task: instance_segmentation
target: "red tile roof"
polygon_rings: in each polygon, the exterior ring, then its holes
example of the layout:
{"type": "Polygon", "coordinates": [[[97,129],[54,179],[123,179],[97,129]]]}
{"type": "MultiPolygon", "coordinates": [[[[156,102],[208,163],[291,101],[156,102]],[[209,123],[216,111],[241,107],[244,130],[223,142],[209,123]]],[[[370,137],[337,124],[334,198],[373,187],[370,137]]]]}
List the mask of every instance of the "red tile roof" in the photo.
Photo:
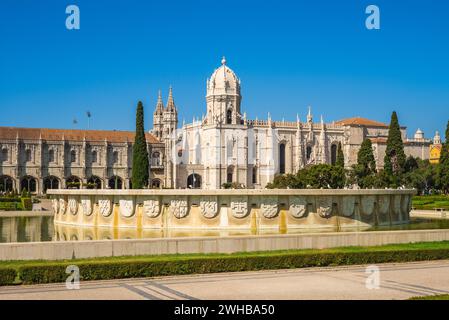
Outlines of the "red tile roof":
{"type": "MultiPolygon", "coordinates": [[[[1,127],[0,128],[0,140],[13,140],[17,138],[27,140],[38,140],[41,138],[47,141],[59,141],[64,138],[67,141],[84,141],[84,137],[86,141],[105,141],[118,143],[123,142],[134,142],[135,132],[127,131],[114,131],[92,130],[82,130],[60,129],[34,128],[1,127]]],[[[156,137],[150,133],[146,133],[146,139],[148,143],[159,143],[156,137]]]]}
{"type": "Polygon", "coordinates": [[[387,124],[380,122],[364,118],[359,117],[355,117],[353,118],[349,118],[341,120],[336,122],[336,124],[351,126],[360,126],[377,127],[381,127],[386,128],[390,127],[387,124]]]}

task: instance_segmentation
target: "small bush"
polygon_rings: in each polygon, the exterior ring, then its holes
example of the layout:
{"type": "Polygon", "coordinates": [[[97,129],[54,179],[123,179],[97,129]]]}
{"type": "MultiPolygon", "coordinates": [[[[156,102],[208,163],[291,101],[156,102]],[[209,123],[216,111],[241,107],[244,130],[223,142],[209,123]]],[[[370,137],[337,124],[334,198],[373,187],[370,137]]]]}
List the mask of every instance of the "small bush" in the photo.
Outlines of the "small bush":
{"type": "Polygon", "coordinates": [[[32,198],[22,198],[22,206],[24,210],[31,211],[33,207],[33,203],[31,199],[32,198]]]}
{"type": "Polygon", "coordinates": [[[14,284],[15,281],[17,276],[17,272],[15,269],[11,268],[0,268],[0,286],[5,285],[10,285],[14,284]]]}

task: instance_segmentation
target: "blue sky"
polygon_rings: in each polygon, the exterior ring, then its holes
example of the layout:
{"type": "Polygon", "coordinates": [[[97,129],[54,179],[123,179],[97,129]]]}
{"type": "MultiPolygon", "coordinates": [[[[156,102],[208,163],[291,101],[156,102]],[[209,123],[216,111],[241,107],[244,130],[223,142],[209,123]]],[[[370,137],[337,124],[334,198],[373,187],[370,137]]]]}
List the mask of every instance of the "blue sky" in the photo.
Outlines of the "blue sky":
{"type": "Polygon", "coordinates": [[[388,122],[392,110],[397,110],[402,125],[409,126],[409,136],[419,127],[431,138],[436,130],[444,132],[449,116],[449,1],[438,0],[306,1],[246,1],[242,0],[212,1],[152,1],[130,0],[125,1],[85,0],[56,1],[2,0],[0,6],[0,126],[73,128],[72,119],[78,118],[77,128],[87,128],[86,110],[92,111],[91,129],[133,130],[135,105],[141,99],[146,107],[146,127],[150,130],[158,89],[162,90],[165,101],[169,86],[173,86],[181,124],[183,117],[188,122],[205,112],[205,80],[220,64],[221,56],[226,55],[229,65],[242,80],[243,108],[250,118],[266,118],[269,111],[274,119],[295,120],[297,112],[304,121],[308,105],[312,106],[316,121],[322,113],[326,122],[354,116],[360,116],[388,122]],[[68,4],[77,4],[81,12],[81,31],[70,31],[65,28],[65,9],[68,4]],[[365,27],[365,8],[372,3],[381,9],[381,30],[368,31],[365,27]]]}

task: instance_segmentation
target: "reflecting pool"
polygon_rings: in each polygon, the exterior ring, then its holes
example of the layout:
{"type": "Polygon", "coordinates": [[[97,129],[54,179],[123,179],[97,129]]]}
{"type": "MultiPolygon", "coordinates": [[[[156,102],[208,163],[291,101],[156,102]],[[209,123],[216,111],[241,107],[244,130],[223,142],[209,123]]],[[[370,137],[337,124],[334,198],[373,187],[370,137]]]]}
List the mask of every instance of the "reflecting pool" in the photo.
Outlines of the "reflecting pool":
{"type": "Polygon", "coordinates": [[[166,238],[187,237],[220,237],[250,235],[296,234],[303,233],[330,232],[349,232],[358,231],[365,232],[376,231],[399,230],[440,229],[449,229],[449,220],[441,219],[411,218],[410,224],[406,224],[389,226],[367,227],[355,227],[340,229],[336,228],[316,229],[297,229],[284,232],[277,230],[267,230],[255,232],[243,230],[206,230],[202,231],[196,230],[173,230],[158,230],[126,228],[114,229],[115,228],[89,227],[84,227],[55,224],[52,216],[37,216],[29,217],[22,216],[18,217],[0,217],[0,243],[29,242],[64,241],[95,240],[134,239],[166,238]]]}

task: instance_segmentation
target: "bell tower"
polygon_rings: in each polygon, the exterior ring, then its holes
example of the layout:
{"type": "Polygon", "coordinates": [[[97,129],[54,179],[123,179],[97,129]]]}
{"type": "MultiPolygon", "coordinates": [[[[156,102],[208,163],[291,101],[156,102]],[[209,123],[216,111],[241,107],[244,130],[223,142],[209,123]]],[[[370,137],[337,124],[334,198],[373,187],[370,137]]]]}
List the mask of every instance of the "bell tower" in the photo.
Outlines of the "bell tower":
{"type": "Polygon", "coordinates": [[[240,124],[243,119],[240,110],[241,101],[240,86],[241,82],[233,71],[227,66],[227,62],[225,57],[223,57],[220,67],[214,71],[210,79],[207,80],[207,93],[206,97],[207,109],[207,116],[206,120],[208,124],[216,124],[221,122],[221,124],[240,124]]]}

